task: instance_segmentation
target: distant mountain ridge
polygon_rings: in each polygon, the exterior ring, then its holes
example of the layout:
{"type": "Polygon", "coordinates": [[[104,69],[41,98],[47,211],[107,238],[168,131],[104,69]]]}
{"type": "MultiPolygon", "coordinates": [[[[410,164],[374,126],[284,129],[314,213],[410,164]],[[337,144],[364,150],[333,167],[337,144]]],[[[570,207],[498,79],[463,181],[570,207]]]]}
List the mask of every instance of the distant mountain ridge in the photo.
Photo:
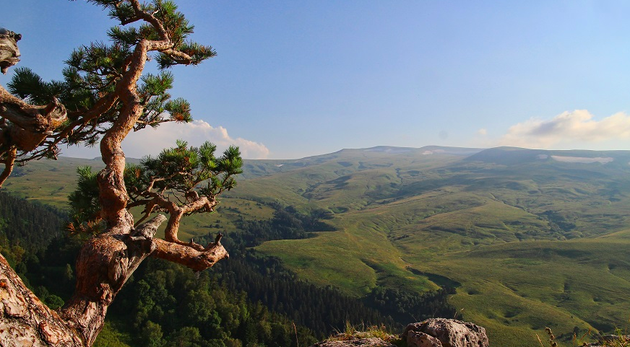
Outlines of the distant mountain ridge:
{"type": "MultiPolygon", "coordinates": [[[[307,214],[321,210],[332,219],[327,220],[335,231],[317,232],[307,239],[269,241],[255,248],[260,251],[277,257],[300,277],[318,285],[331,285],[351,295],[362,297],[379,288],[417,292],[434,289],[445,283],[458,283],[456,291],[449,300],[469,320],[486,327],[493,344],[524,347],[536,344],[532,336],[545,334],[544,328],[549,325],[557,335],[571,336],[575,329],[611,332],[617,327],[625,327],[630,306],[630,251],[630,151],[548,150],[501,147],[485,149],[430,146],[418,148],[380,146],[361,149],[345,149],[332,153],[292,160],[246,160],[238,186],[223,199],[217,215],[198,220],[192,215],[185,235],[196,238],[210,231],[234,232],[234,221],[270,219],[273,214],[272,206],[287,206],[307,214]]],[[[94,160],[61,158],[57,161],[38,161],[16,169],[15,176],[4,186],[12,193],[63,208],[76,180],[76,165],[103,165],[94,160]]]]}
{"type": "MultiPolygon", "coordinates": [[[[554,332],[570,336],[575,329],[610,331],[626,322],[630,304],[625,298],[629,295],[630,233],[630,151],[546,150],[505,147],[476,149],[429,146],[421,148],[378,147],[365,149],[350,149],[289,162],[275,161],[281,166],[277,171],[242,181],[233,196],[245,199],[265,198],[306,209],[312,206],[331,211],[335,217],[331,222],[340,230],[305,240],[267,242],[257,249],[281,258],[288,267],[313,282],[342,288],[357,295],[373,286],[400,288],[431,288],[431,284],[421,280],[435,274],[461,285],[450,301],[464,311],[464,318],[486,327],[493,342],[498,345],[529,346],[536,342],[527,340],[535,334],[544,334],[544,326],[551,326],[554,332]]],[[[250,161],[251,165],[262,165],[265,161],[250,161]]]]}
{"type": "Polygon", "coordinates": [[[481,151],[467,158],[468,161],[480,161],[507,164],[511,164],[533,162],[538,162],[548,160],[554,160],[559,162],[588,163],[596,163],[605,164],[614,162],[622,165],[630,163],[630,150],[554,150],[528,149],[512,147],[496,147],[481,151]]]}
{"type": "Polygon", "coordinates": [[[370,159],[405,156],[405,157],[437,154],[442,155],[468,156],[482,151],[482,149],[451,147],[431,146],[427,146],[419,148],[386,146],[376,146],[376,147],[353,149],[344,149],[331,153],[312,156],[299,159],[249,159],[244,161],[244,172],[243,177],[248,178],[253,178],[260,177],[307,167],[337,160],[343,161],[344,158],[361,158],[370,159]]]}
{"type": "Polygon", "coordinates": [[[350,158],[380,159],[409,157],[423,157],[432,155],[460,157],[467,162],[475,161],[509,165],[553,160],[558,162],[593,163],[624,165],[630,163],[630,150],[553,150],[531,149],[512,147],[500,147],[484,149],[476,148],[437,146],[426,146],[418,148],[409,147],[377,146],[376,147],[353,149],[344,149],[331,153],[307,157],[299,159],[245,159],[244,172],[243,178],[256,178],[322,164],[328,162],[350,158]]]}

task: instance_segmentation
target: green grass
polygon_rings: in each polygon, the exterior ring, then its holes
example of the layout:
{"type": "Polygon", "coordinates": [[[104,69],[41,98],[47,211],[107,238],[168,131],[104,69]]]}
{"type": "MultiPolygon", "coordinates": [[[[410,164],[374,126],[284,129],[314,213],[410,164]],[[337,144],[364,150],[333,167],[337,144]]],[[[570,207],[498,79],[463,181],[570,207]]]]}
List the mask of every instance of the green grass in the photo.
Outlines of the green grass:
{"type": "MultiPolygon", "coordinates": [[[[309,197],[309,202],[325,208],[345,207],[332,222],[342,231],[323,234],[309,240],[270,242],[258,248],[262,251],[283,258],[286,265],[311,282],[336,285],[350,293],[361,294],[371,285],[404,286],[420,290],[432,288],[427,278],[410,272],[407,267],[426,273],[438,274],[462,284],[450,301],[461,310],[462,317],[487,327],[493,345],[530,346],[537,343],[536,334],[544,335],[544,327],[549,326],[565,338],[561,343],[571,344],[566,340],[574,328],[610,331],[628,321],[630,310],[626,297],[629,293],[627,266],[630,256],[626,255],[628,235],[624,232],[610,233],[628,226],[627,208],[628,192],[624,176],[602,176],[595,171],[578,172],[576,179],[558,178],[556,168],[541,164],[531,179],[526,171],[497,165],[477,164],[456,170],[430,171],[398,170],[399,183],[391,175],[397,168],[377,168],[356,173],[337,181],[320,183],[309,197]],[[369,253],[381,266],[368,268],[371,262],[364,259],[369,253]],[[391,184],[403,184],[396,194],[391,189],[391,184]],[[609,188],[626,187],[613,194],[609,188]],[[484,176],[475,171],[485,171],[484,176]]],[[[572,171],[562,166],[562,175],[572,171]]]]}
{"type": "Polygon", "coordinates": [[[437,273],[462,284],[450,301],[460,310],[461,317],[486,327],[493,345],[530,346],[535,343],[535,334],[544,334],[544,327],[550,327],[559,335],[569,336],[574,328],[610,331],[628,321],[630,310],[630,302],[626,299],[630,289],[628,264],[630,257],[627,251],[630,247],[627,239],[611,237],[576,241],[533,241],[477,246],[470,250],[443,253],[438,257],[426,257],[422,255],[404,254],[404,264],[396,251],[391,253],[384,248],[370,255],[380,266],[371,268],[364,260],[366,252],[362,249],[350,246],[355,242],[363,244],[378,244],[377,237],[372,240],[360,239],[348,232],[325,233],[314,239],[294,241],[276,241],[267,243],[260,247],[262,251],[279,256],[302,277],[319,284],[333,284],[351,293],[360,294],[377,284],[395,286],[404,283],[413,284],[417,291],[431,288],[427,280],[404,269],[407,263],[421,272],[437,273]]]}
{"type": "Polygon", "coordinates": [[[75,188],[75,184],[77,176],[76,169],[79,166],[93,166],[95,169],[105,167],[100,160],[94,160],[67,158],[62,158],[58,161],[48,160],[41,160],[29,163],[25,166],[19,166],[15,168],[13,174],[4,184],[3,189],[5,189],[13,194],[32,201],[37,201],[54,206],[60,209],[68,209],[67,197],[75,188]]]}
{"type": "Polygon", "coordinates": [[[485,326],[493,341],[528,341],[536,333],[542,334],[545,327],[550,327],[558,334],[571,332],[575,326],[581,328],[608,331],[627,321],[630,308],[627,296],[630,291],[630,283],[620,272],[607,270],[611,263],[630,260],[627,254],[628,244],[615,241],[606,243],[599,240],[582,240],[578,241],[549,241],[514,243],[502,245],[482,246],[475,250],[445,255],[438,261],[424,263],[423,267],[462,283],[450,301],[462,311],[463,317],[485,326]],[[517,329],[522,337],[518,339],[504,335],[511,329],[505,330],[505,326],[517,329]]]}
{"type": "Polygon", "coordinates": [[[288,268],[294,271],[303,278],[320,285],[334,285],[349,294],[360,296],[368,293],[377,285],[389,285],[411,289],[420,292],[438,288],[425,277],[415,275],[406,268],[408,264],[402,260],[400,251],[391,244],[385,235],[373,229],[374,226],[361,223],[348,222],[342,231],[336,232],[320,232],[317,237],[299,240],[283,240],[267,242],[256,248],[260,251],[280,258],[288,268]]]}
{"type": "MultiPolygon", "coordinates": [[[[299,160],[250,161],[238,187],[223,199],[218,213],[193,216],[185,220],[181,233],[183,239],[213,232],[234,230],[236,219],[267,219],[274,211],[260,202],[280,202],[304,210],[314,207],[334,211],[334,218],[329,221],[339,231],[319,233],[310,239],[270,241],[257,248],[261,251],[281,258],[286,266],[303,278],[320,285],[333,285],[352,295],[362,296],[377,286],[397,287],[420,292],[437,288],[436,282],[460,283],[456,294],[449,299],[459,310],[459,316],[486,327],[492,345],[533,346],[539,344],[536,335],[546,338],[545,327],[552,328],[561,345],[571,346],[569,335],[575,327],[609,332],[626,327],[630,316],[630,215],[627,211],[630,203],[630,153],[626,151],[600,153],[596,155],[619,157],[613,164],[575,164],[536,159],[539,151],[498,149],[476,155],[475,162],[453,154],[424,155],[424,151],[413,150],[396,154],[374,151],[350,150],[299,160]]],[[[6,190],[28,198],[63,207],[68,193],[74,188],[75,165],[85,165],[86,161],[71,160],[58,167],[43,161],[27,165],[24,176],[10,178],[6,190]]],[[[594,153],[575,153],[583,157],[594,153]]],[[[574,152],[554,153],[567,156],[574,152]]]]}

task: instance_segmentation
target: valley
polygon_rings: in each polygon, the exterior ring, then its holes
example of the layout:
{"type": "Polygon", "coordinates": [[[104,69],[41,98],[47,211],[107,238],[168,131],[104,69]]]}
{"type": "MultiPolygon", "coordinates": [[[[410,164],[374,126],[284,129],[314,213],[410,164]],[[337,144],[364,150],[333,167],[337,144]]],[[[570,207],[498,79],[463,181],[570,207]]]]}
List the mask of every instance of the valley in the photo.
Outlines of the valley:
{"type": "MultiPolygon", "coordinates": [[[[238,221],[270,219],[274,213],[271,204],[290,206],[304,214],[324,211],[331,230],[312,232],[308,238],[267,241],[256,247],[258,251],[281,259],[283,265],[303,279],[320,286],[333,286],[352,296],[363,297],[378,287],[400,289],[419,293],[445,286],[456,288],[448,301],[458,309],[457,316],[486,327],[492,345],[529,346],[537,344],[536,333],[544,340],[547,325],[569,346],[574,332],[580,335],[589,331],[613,332],[617,328],[626,329],[630,315],[630,213],[630,151],[554,151],[513,148],[474,149],[441,147],[408,148],[376,147],[368,149],[354,149],[296,160],[248,160],[236,189],[223,198],[217,214],[192,216],[185,220],[181,235],[193,238],[216,232],[235,233],[238,221]]],[[[99,167],[100,161],[62,158],[58,161],[37,161],[17,169],[4,188],[12,194],[64,209],[67,195],[74,189],[76,166],[87,165],[99,167]]]]}

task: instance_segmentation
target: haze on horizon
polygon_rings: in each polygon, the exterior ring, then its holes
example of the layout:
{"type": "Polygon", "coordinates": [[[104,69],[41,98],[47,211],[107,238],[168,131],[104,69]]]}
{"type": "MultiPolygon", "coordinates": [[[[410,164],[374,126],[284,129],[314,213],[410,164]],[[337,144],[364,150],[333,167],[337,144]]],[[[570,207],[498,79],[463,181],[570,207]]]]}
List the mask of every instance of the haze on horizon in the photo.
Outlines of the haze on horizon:
{"type": "MultiPolygon", "coordinates": [[[[402,1],[393,3],[372,0],[279,2],[177,0],[177,4],[195,26],[194,40],[214,47],[219,55],[195,68],[175,68],[175,97],[186,97],[192,104],[195,122],[183,125],[168,124],[131,135],[124,145],[127,157],[142,157],[174,144],[175,139],[185,139],[195,146],[209,139],[223,149],[232,143],[241,147],[245,158],[297,158],[333,152],[345,148],[367,148],[381,145],[419,148],[428,145],[488,148],[503,145],[531,148],[556,149],[630,149],[630,24],[625,17],[630,11],[630,3],[623,1],[536,1],[528,2],[402,1]]],[[[63,63],[74,48],[95,41],[107,41],[106,30],[113,24],[101,9],[85,2],[20,0],[4,4],[0,25],[23,35],[19,45],[23,57],[18,67],[29,67],[46,79],[60,79],[63,63]]],[[[92,158],[99,154],[96,149],[69,148],[62,155],[92,158]]],[[[0,81],[4,86],[11,78],[14,67],[0,81]]]]}

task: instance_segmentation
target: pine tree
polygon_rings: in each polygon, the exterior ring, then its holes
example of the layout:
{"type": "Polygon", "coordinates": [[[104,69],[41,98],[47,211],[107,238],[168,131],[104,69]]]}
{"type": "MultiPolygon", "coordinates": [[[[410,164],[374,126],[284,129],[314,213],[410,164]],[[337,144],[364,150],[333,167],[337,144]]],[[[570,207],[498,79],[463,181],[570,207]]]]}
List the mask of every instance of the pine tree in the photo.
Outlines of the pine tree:
{"type": "MultiPolygon", "coordinates": [[[[172,99],[168,91],[172,87],[173,76],[167,68],[177,65],[195,65],[215,55],[214,49],[188,40],[193,28],[172,1],[156,0],[146,3],[136,0],[87,0],[95,5],[103,7],[119,25],[109,30],[110,44],[95,43],[76,49],[67,61],[62,80],[47,82],[27,68],[17,68],[7,90],[0,86],[0,161],[5,165],[0,177],[0,186],[7,179],[16,163],[42,158],[56,158],[59,145],[80,143],[99,146],[105,167],[86,184],[98,185],[98,200],[91,194],[90,203],[99,207],[85,212],[102,220],[105,230],[87,241],[80,252],[74,276],[77,281],[75,293],[60,311],[54,312],[42,304],[26,287],[4,258],[0,256],[0,291],[5,305],[1,319],[0,341],[34,341],[43,346],[91,346],[103,327],[106,312],[116,295],[140,263],[149,255],[181,264],[199,271],[228,256],[218,239],[206,247],[180,242],[177,237],[179,217],[197,211],[210,211],[216,203],[215,196],[235,185],[232,176],[240,171],[240,153],[232,147],[221,158],[214,158],[212,145],[207,144],[195,150],[182,142],[173,150],[153,160],[148,160],[137,175],[126,169],[126,160],[120,144],[130,131],[159,125],[165,122],[186,122],[191,120],[190,104],[182,99],[172,99]],[[128,209],[135,204],[145,204],[148,213],[159,208],[169,212],[169,232],[165,240],[153,237],[158,226],[167,219],[161,214],[138,226],[128,209]],[[170,205],[161,194],[166,189],[185,195],[185,203],[170,205]],[[157,62],[160,72],[156,74],[142,74],[150,57],[157,62]],[[197,187],[200,182],[207,179],[211,182],[207,187],[197,187]],[[180,176],[175,174],[182,167],[187,174],[180,176]]],[[[0,67],[4,73],[20,59],[17,43],[22,36],[7,30],[0,30],[0,67]]],[[[200,331],[181,330],[181,338],[196,338],[200,331]]],[[[160,333],[147,328],[153,335],[160,333]]]]}

